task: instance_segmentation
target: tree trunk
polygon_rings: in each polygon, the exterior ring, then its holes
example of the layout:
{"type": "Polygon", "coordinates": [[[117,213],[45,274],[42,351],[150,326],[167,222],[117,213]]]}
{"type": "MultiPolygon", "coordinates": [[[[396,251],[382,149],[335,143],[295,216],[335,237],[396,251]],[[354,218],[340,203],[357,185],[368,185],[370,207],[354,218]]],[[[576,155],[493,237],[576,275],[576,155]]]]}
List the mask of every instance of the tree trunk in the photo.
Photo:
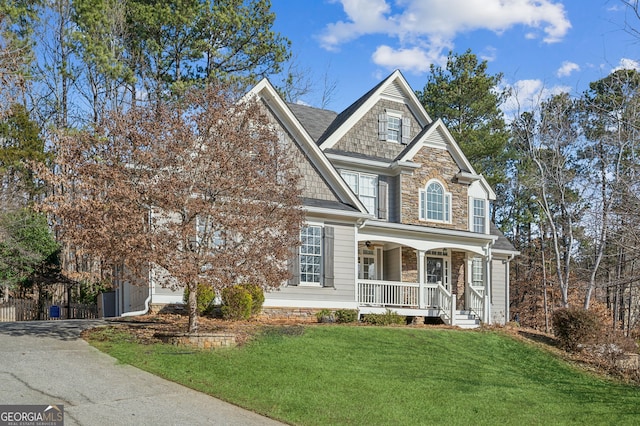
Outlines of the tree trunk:
{"type": "Polygon", "coordinates": [[[188,283],[189,294],[188,303],[189,320],[188,329],[188,333],[198,333],[198,319],[197,296],[197,283],[188,283]]]}

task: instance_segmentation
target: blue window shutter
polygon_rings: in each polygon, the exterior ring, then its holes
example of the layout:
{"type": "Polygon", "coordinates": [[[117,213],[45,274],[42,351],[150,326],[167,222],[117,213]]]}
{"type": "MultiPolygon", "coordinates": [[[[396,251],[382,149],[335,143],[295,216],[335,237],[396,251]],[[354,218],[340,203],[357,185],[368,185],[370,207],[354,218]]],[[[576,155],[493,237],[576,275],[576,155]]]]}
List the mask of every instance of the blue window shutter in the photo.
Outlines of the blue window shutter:
{"type": "Polygon", "coordinates": [[[424,190],[420,190],[419,193],[419,219],[426,219],[426,193],[424,190]]]}
{"type": "Polygon", "coordinates": [[[378,218],[384,220],[388,220],[388,183],[380,180],[378,182],[378,218]]]}
{"type": "Polygon", "coordinates": [[[300,260],[299,249],[300,248],[296,247],[291,250],[292,256],[288,262],[288,266],[289,272],[291,276],[288,281],[288,286],[297,286],[300,281],[300,260]]]}
{"type": "Polygon", "coordinates": [[[328,226],[323,227],[323,272],[324,278],[322,283],[323,287],[334,287],[334,227],[328,226]]]}
{"type": "Polygon", "coordinates": [[[402,118],[401,139],[401,143],[407,145],[410,141],[411,125],[411,121],[409,117],[404,117],[402,118]]]}
{"type": "Polygon", "coordinates": [[[385,114],[379,114],[378,119],[378,139],[383,141],[387,140],[387,115],[385,114]]]}

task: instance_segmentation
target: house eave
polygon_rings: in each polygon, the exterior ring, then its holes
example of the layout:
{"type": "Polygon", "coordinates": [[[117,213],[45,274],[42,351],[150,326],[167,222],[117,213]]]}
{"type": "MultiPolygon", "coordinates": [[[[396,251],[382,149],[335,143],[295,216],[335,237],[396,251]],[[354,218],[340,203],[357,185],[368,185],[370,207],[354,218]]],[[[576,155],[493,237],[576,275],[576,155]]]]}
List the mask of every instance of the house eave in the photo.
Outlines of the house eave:
{"type": "Polygon", "coordinates": [[[310,214],[322,216],[327,217],[335,217],[353,219],[356,221],[361,220],[373,219],[372,215],[356,211],[345,211],[322,207],[308,206],[303,206],[303,210],[306,214],[310,214]]]}
{"type": "Polygon", "coordinates": [[[459,182],[465,184],[470,184],[481,179],[482,178],[478,175],[462,171],[455,175],[458,181],[459,182]]]}
{"type": "Polygon", "coordinates": [[[515,250],[511,250],[495,249],[496,248],[492,249],[492,253],[496,254],[497,255],[504,255],[509,257],[514,256],[518,256],[522,253],[519,251],[515,250]]]}
{"type": "Polygon", "coordinates": [[[421,164],[416,163],[409,161],[397,161],[389,162],[377,160],[353,157],[339,154],[325,152],[326,155],[336,167],[346,167],[355,166],[364,169],[378,172],[384,174],[396,174],[402,172],[412,171],[421,167],[421,164]]]}
{"type": "Polygon", "coordinates": [[[463,231],[446,229],[429,227],[417,225],[406,224],[386,222],[378,220],[370,220],[365,223],[363,228],[370,228],[409,234],[418,234],[424,237],[435,236],[442,237],[444,236],[467,241],[473,241],[482,244],[493,243],[499,238],[496,235],[475,233],[468,231],[463,231]]]}

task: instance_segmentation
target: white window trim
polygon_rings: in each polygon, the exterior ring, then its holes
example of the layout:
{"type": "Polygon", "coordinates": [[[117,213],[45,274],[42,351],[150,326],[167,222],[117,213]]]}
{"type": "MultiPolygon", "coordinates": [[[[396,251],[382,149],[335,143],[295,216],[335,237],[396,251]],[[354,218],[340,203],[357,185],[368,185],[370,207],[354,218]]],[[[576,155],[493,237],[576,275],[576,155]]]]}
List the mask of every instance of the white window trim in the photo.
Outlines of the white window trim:
{"type": "MultiPolygon", "coordinates": [[[[319,282],[311,282],[302,280],[302,265],[301,261],[303,255],[301,251],[302,245],[298,248],[298,259],[300,271],[299,272],[299,281],[297,285],[303,287],[323,287],[323,283],[324,253],[324,240],[323,242],[324,224],[322,223],[313,222],[303,223],[303,227],[316,227],[321,229],[320,238],[320,273],[320,278],[319,282]]],[[[300,232],[300,238],[302,236],[300,232]]]]}
{"type": "Polygon", "coordinates": [[[390,142],[399,143],[402,141],[402,123],[403,117],[400,112],[390,111],[386,111],[387,120],[386,129],[386,141],[390,142]],[[397,139],[389,139],[390,133],[389,125],[390,121],[389,118],[395,118],[399,120],[399,124],[397,132],[397,139]]]}
{"type": "Polygon", "coordinates": [[[484,230],[482,234],[489,234],[489,222],[488,213],[489,203],[487,199],[475,197],[469,197],[469,231],[476,233],[475,226],[475,201],[478,200],[484,201],[484,230]]]}
{"type": "Polygon", "coordinates": [[[486,263],[482,257],[476,256],[471,258],[469,264],[470,274],[469,281],[472,287],[479,289],[484,287],[485,283],[486,274],[487,272],[485,267],[486,263]],[[476,285],[475,274],[476,270],[476,266],[479,266],[480,268],[481,279],[480,284],[476,285]]]}
{"type": "Polygon", "coordinates": [[[362,203],[362,199],[360,194],[362,186],[361,185],[361,177],[367,177],[375,179],[374,190],[374,197],[367,196],[367,198],[375,198],[374,207],[373,206],[374,211],[368,213],[377,217],[377,214],[379,206],[379,196],[378,191],[379,179],[378,175],[366,173],[357,172],[352,170],[343,169],[339,171],[341,175],[347,184],[362,203]],[[345,175],[353,175],[357,176],[357,191],[350,187],[348,183],[345,178],[345,175]]]}
{"type": "Polygon", "coordinates": [[[446,191],[446,187],[441,180],[433,178],[429,180],[424,187],[419,190],[419,195],[418,199],[419,203],[419,220],[427,222],[451,224],[452,222],[452,197],[451,193],[446,191]],[[443,190],[443,212],[444,219],[442,220],[427,218],[427,189],[434,182],[439,184],[443,190]]]}
{"type": "Polygon", "coordinates": [[[411,132],[411,117],[406,115],[401,111],[386,109],[384,112],[379,114],[378,129],[378,140],[406,145],[410,142],[411,132]],[[398,129],[394,129],[393,132],[397,134],[397,139],[391,139],[390,137],[391,131],[389,127],[391,119],[398,120],[398,129]]]}

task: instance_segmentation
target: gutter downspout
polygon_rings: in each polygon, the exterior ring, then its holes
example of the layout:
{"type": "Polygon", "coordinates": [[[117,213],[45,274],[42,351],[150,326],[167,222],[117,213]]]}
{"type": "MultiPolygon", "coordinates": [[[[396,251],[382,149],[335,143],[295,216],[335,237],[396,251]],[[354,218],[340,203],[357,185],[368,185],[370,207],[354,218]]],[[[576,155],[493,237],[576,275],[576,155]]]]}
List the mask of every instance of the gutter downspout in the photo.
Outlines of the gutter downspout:
{"type": "Polygon", "coordinates": [[[515,254],[511,254],[506,260],[506,269],[505,273],[506,289],[506,294],[507,296],[505,302],[505,324],[510,322],[510,262],[515,258],[515,254]]]}

